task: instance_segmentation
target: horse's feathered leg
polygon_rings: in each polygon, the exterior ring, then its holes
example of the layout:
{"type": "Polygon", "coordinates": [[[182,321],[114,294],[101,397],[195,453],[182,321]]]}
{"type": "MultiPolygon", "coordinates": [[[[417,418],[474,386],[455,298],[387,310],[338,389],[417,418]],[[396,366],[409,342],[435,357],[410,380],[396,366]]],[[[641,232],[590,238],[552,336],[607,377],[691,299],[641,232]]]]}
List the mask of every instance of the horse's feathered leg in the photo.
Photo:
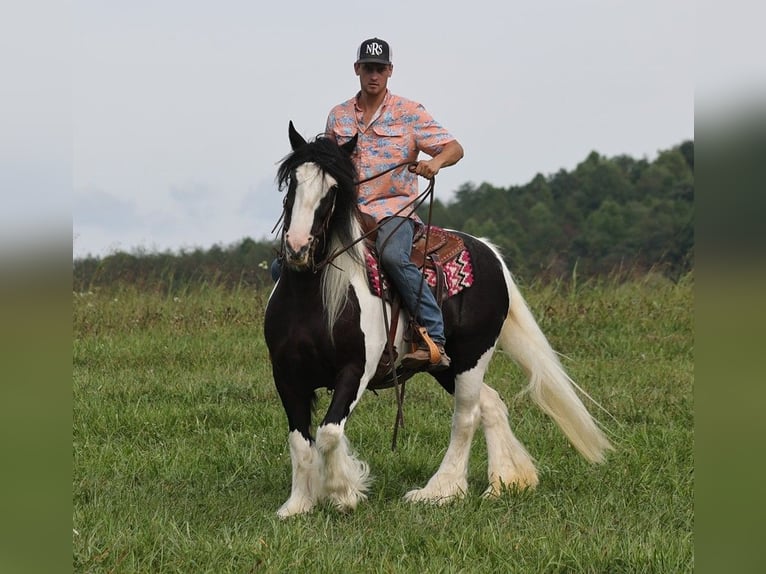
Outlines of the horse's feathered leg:
{"type": "Polygon", "coordinates": [[[507,408],[496,390],[483,383],[480,400],[483,427],[487,446],[489,487],[484,491],[484,496],[499,496],[505,489],[514,488],[524,489],[536,487],[538,481],[538,476],[533,459],[512,432],[509,424],[507,408]]]}
{"type": "Polygon", "coordinates": [[[288,418],[288,423],[290,431],[288,439],[292,466],[292,478],[291,493],[288,499],[277,511],[279,517],[284,518],[297,514],[309,512],[314,506],[318,500],[320,483],[319,479],[318,456],[316,448],[309,431],[311,420],[311,407],[314,396],[313,392],[305,391],[297,395],[295,387],[278,383],[283,379],[275,374],[277,388],[288,418]]]}
{"type": "Polygon", "coordinates": [[[292,480],[291,493],[287,501],[278,509],[277,513],[280,518],[286,518],[293,515],[311,511],[318,499],[319,476],[317,451],[312,441],[298,430],[292,430],[289,435],[289,442],[292,467],[292,480]]]}
{"type": "Polygon", "coordinates": [[[344,424],[330,423],[319,428],[317,432],[317,446],[322,459],[320,468],[323,489],[322,494],[329,499],[340,510],[345,511],[355,509],[358,503],[366,499],[366,495],[370,482],[369,467],[367,463],[356,458],[344,433],[344,424]]]}
{"type": "Polygon", "coordinates": [[[322,484],[322,496],[329,498],[339,510],[354,510],[359,502],[365,499],[370,482],[369,467],[366,463],[356,458],[344,433],[345,422],[360,396],[360,379],[363,372],[357,367],[348,366],[339,373],[331,402],[324,420],[317,430],[316,444],[321,460],[320,468],[322,484]]]}
{"type": "Polygon", "coordinates": [[[454,398],[454,408],[450,442],[440,467],[423,488],[410,491],[405,496],[405,500],[412,502],[429,502],[442,504],[464,496],[467,492],[467,469],[473,436],[481,418],[480,400],[484,374],[489,364],[494,348],[490,348],[479,359],[474,367],[456,376],[454,398]]]}

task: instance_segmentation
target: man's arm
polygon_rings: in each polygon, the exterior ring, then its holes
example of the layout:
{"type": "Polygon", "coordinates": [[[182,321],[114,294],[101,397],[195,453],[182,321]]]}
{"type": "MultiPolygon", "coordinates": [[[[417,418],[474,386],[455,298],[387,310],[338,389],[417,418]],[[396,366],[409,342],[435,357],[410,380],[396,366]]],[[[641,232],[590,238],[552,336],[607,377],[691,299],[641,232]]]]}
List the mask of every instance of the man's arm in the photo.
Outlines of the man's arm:
{"type": "Polygon", "coordinates": [[[334,114],[334,109],[329,112],[326,122],[324,136],[332,140],[332,141],[336,141],[335,133],[332,129],[335,121],[334,114]]]}
{"type": "Polygon", "coordinates": [[[444,145],[442,151],[432,158],[428,160],[423,160],[419,161],[414,171],[419,175],[429,179],[437,174],[442,167],[447,167],[456,164],[464,155],[464,151],[458,140],[453,140],[444,145]]]}

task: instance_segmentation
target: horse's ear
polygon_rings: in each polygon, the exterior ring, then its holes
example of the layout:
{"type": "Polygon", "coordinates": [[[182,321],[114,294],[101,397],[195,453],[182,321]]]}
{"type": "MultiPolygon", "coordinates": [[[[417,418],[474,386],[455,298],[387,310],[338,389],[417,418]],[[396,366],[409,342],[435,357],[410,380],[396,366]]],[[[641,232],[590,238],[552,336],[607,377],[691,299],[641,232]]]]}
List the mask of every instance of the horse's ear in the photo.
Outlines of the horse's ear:
{"type": "Polygon", "coordinates": [[[289,123],[289,138],[293,152],[307,143],[305,139],[300,135],[294,127],[293,123],[291,120],[289,123]]]}
{"type": "Polygon", "coordinates": [[[357,143],[358,137],[358,132],[346,143],[340,146],[349,156],[353,153],[357,143]]]}

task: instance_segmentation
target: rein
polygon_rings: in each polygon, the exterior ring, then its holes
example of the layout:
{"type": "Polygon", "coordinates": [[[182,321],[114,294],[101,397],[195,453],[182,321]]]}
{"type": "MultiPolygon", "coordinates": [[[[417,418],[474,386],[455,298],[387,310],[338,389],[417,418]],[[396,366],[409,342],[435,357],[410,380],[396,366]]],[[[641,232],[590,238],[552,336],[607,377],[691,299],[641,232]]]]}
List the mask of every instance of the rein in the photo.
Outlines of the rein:
{"type": "MultiPolygon", "coordinates": [[[[430,198],[427,220],[425,230],[425,249],[427,253],[430,231],[435,183],[435,176],[432,176],[426,189],[411,200],[390,217],[396,217],[409,208],[414,212],[423,204],[426,198],[430,198]]],[[[397,401],[397,411],[394,425],[392,441],[392,450],[396,450],[398,430],[404,427],[403,408],[405,389],[405,381],[399,382],[396,366],[392,366],[391,373],[394,384],[394,389],[397,401]]],[[[312,266],[315,273],[320,271],[328,265],[334,265],[333,261],[338,257],[380,229],[381,224],[379,223],[368,231],[347,245],[335,251],[319,263],[312,266]]],[[[418,162],[406,161],[398,164],[372,176],[355,182],[357,186],[368,182],[399,168],[406,166],[412,171],[418,162]]],[[[384,320],[389,357],[394,358],[393,336],[389,336],[391,325],[386,308],[386,303],[382,300],[384,320]]],[[[335,200],[333,196],[333,205],[326,218],[322,229],[326,231],[335,206],[335,200]]],[[[420,283],[418,301],[420,301],[425,281],[425,274],[422,274],[420,283]]],[[[283,221],[286,212],[283,206],[283,211],[273,229],[272,234],[283,221]]]]}
{"type": "MultiPolygon", "coordinates": [[[[427,197],[431,196],[431,204],[429,204],[429,215],[427,225],[430,226],[431,212],[431,207],[433,199],[434,178],[430,178],[427,188],[406,204],[395,213],[388,217],[396,217],[406,210],[412,207],[412,211],[414,211],[423,204],[427,197]]],[[[350,249],[354,246],[379,230],[381,224],[378,223],[368,231],[347,245],[335,251],[331,254],[323,261],[316,265],[316,270],[318,271],[331,264],[339,256],[350,249]]],[[[371,178],[364,180],[358,183],[363,183],[381,175],[386,172],[384,172],[371,178]]]]}
{"type": "MultiPolygon", "coordinates": [[[[378,231],[380,224],[378,224],[349,244],[335,251],[318,264],[312,264],[313,272],[318,272],[328,265],[332,264],[336,258],[350,249],[355,245],[368,237],[378,231]]],[[[417,203],[413,209],[413,211],[420,207],[428,195],[433,193],[434,183],[434,178],[430,178],[428,187],[421,193],[395,213],[392,217],[397,216],[410,207],[417,203]]],[[[417,165],[417,162],[409,161],[405,161],[384,170],[374,175],[355,182],[356,186],[366,183],[402,167],[406,166],[410,169],[417,165]]],[[[277,221],[271,231],[272,235],[278,229],[283,222],[286,210],[284,208],[287,198],[283,200],[283,209],[277,221]]],[[[322,229],[326,231],[334,209],[335,200],[333,198],[333,207],[328,214],[322,229]]],[[[430,224],[430,206],[429,208],[429,226],[430,224]]],[[[284,228],[280,231],[284,234],[284,228]]]]}
{"type": "MultiPolygon", "coordinates": [[[[385,301],[382,301],[384,325],[386,336],[388,356],[392,359],[391,374],[394,385],[394,390],[397,402],[397,410],[394,424],[391,448],[394,452],[397,446],[398,430],[404,427],[403,407],[405,392],[405,385],[406,379],[400,383],[396,367],[393,363],[395,357],[394,342],[395,333],[391,333],[391,322],[394,318],[389,319],[385,301]]],[[[430,230],[435,182],[435,176],[429,179],[429,184],[425,190],[405,205],[391,217],[397,216],[405,210],[413,206],[413,212],[425,202],[426,197],[430,197],[425,233],[425,250],[427,254],[430,230]]],[[[326,265],[331,264],[335,258],[378,230],[382,224],[378,224],[353,242],[332,254],[319,266],[320,269],[326,265]]],[[[391,171],[407,165],[410,170],[418,163],[414,162],[404,162],[366,179],[359,181],[357,185],[370,181],[391,171]]],[[[418,302],[420,301],[425,281],[425,274],[422,274],[419,287],[418,302]]]]}
{"type": "MultiPolygon", "coordinates": [[[[323,261],[316,266],[317,272],[326,266],[331,264],[339,256],[350,249],[354,246],[379,230],[381,224],[376,224],[375,226],[355,240],[332,253],[323,261]]],[[[427,196],[433,192],[434,182],[434,178],[431,178],[428,187],[421,193],[398,210],[392,217],[397,216],[407,209],[414,205],[413,211],[417,209],[423,202],[427,196]]],[[[374,175],[356,182],[357,186],[366,183],[402,167],[406,166],[410,169],[415,166],[417,162],[406,161],[398,164],[374,175]]]]}

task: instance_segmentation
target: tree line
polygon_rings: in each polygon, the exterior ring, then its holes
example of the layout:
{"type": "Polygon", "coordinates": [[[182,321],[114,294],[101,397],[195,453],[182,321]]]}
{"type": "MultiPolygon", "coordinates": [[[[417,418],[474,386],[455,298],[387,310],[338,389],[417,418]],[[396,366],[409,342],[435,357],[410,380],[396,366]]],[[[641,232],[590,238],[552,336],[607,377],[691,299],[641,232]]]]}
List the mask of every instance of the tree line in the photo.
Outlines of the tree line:
{"type": "MultiPolygon", "coordinates": [[[[523,279],[553,280],[575,274],[584,278],[618,274],[626,277],[655,270],[675,279],[691,271],[694,263],[694,143],[690,140],[660,153],[653,161],[623,155],[607,158],[594,151],[572,171],[562,169],[551,175],[537,174],[528,184],[503,188],[486,183],[461,185],[451,201],[434,200],[430,210],[432,224],[487,238],[499,247],[512,271],[523,279]]],[[[90,256],[73,261],[73,289],[85,291],[98,287],[128,284],[142,288],[174,292],[203,283],[230,286],[263,286],[271,283],[268,267],[278,246],[274,241],[245,238],[231,245],[174,252],[121,251],[102,258],[90,256]]],[[[429,209],[425,204],[419,210],[420,217],[427,220],[429,209]]]]}

